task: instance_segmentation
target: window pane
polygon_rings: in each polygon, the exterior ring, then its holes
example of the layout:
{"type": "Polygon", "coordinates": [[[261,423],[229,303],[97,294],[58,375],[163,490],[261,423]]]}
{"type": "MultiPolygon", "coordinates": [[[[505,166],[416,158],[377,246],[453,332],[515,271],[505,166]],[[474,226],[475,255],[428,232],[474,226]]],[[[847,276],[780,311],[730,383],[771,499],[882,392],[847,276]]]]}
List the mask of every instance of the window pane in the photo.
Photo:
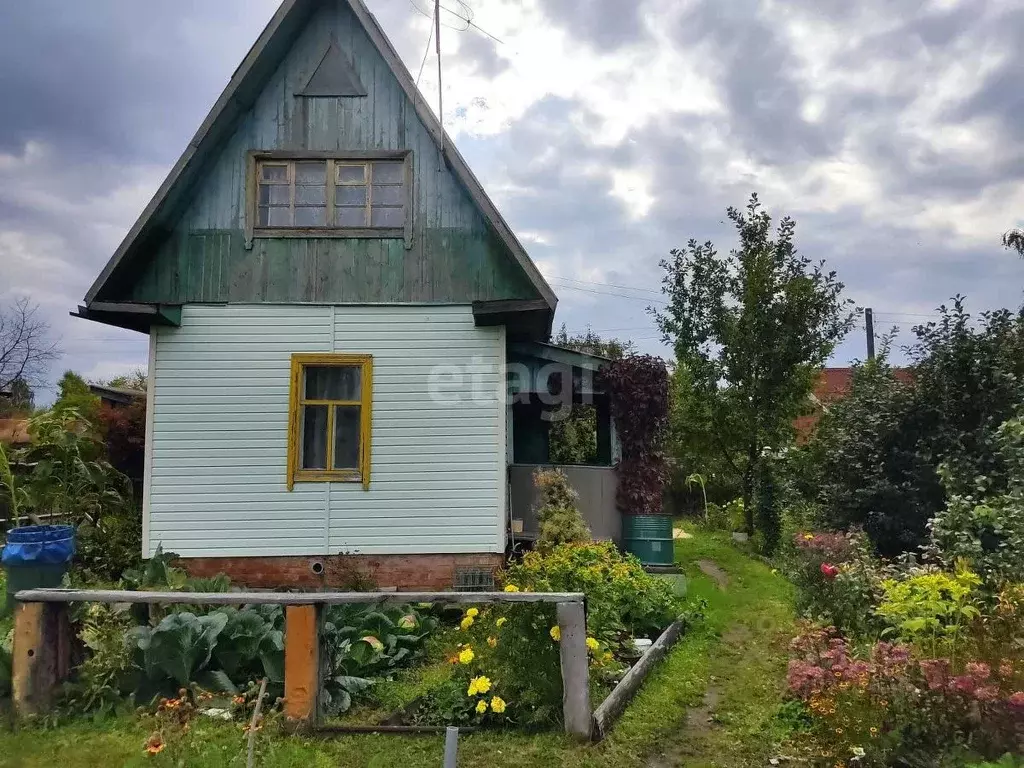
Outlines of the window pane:
{"type": "Polygon", "coordinates": [[[385,163],[379,162],[373,164],[372,174],[374,183],[378,183],[401,184],[404,180],[404,163],[390,162],[385,163]]]}
{"type": "Polygon", "coordinates": [[[326,207],[295,207],[294,225],[298,227],[319,227],[326,226],[326,207]]]}
{"type": "Polygon", "coordinates": [[[399,207],[373,207],[371,214],[371,226],[378,227],[400,227],[404,226],[404,220],[403,209],[399,207]]]}
{"type": "Polygon", "coordinates": [[[274,227],[281,226],[291,226],[291,217],[289,208],[285,207],[269,207],[269,215],[268,226],[274,227]]]}
{"type": "Polygon", "coordinates": [[[261,165],[262,174],[261,179],[268,181],[287,182],[287,167],[284,165],[261,165]]]}
{"type": "Polygon", "coordinates": [[[372,203],[374,206],[379,205],[388,205],[401,206],[404,202],[405,191],[403,187],[399,186],[378,186],[374,185],[372,189],[372,203]]]}
{"type": "Polygon", "coordinates": [[[360,406],[336,406],[335,417],[334,453],[333,457],[334,469],[358,469],[361,431],[360,426],[360,406]]]}
{"type": "Polygon", "coordinates": [[[260,185],[259,205],[266,205],[271,204],[280,205],[289,205],[289,186],[285,185],[260,185]]]}
{"type": "Polygon", "coordinates": [[[361,367],[355,365],[351,366],[305,366],[305,399],[314,400],[360,400],[361,367]]]}
{"type": "Polygon", "coordinates": [[[295,200],[296,204],[326,205],[325,187],[322,185],[296,185],[295,190],[295,200]]]}
{"type": "Polygon", "coordinates": [[[258,210],[258,226],[269,226],[269,210],[266,206],[261,206],[258,210]]]}
{"type": "Polygon", "coordinates": [[[366,186],[337,186],[335,202],[339,206],[343,205],[350,206],[354,205],[359,206],[365,206],[366,202],[366,186]]]}
{"type": "Polygon", "coordinates": [[[336,224],[340,227],[361,227],[366,226],[366,215],[365,208],[361,207],[336,207],[336,224]]]}
{"type": "Polygon", "coordinates": [[[344,165],[336,164],[337,182],[347,184],[351,183],[360,184],[365,183],[365,166],[361,165],[344,165]]]}
{"type": "Polygon", "coordinates": [[[328,406],[316,405],[318,406],[303,406],[300,465],[301,469],[326,469],[327,431],[328,406]]]}
{"type": "Polygon", "coordinates": [[[325,184],[326,178],[326,161],[303,161],[295,163],[295,180],[297,184],[308,183],[314,183],[325,184]]]}

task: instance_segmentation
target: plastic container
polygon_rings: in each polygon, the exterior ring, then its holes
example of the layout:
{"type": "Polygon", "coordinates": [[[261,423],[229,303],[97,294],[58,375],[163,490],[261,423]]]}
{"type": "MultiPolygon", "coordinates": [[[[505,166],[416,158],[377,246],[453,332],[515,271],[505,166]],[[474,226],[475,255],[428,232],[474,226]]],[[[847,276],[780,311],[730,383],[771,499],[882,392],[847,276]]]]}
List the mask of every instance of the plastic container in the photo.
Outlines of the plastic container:
{"type": "Polygon", "coordinates": [[[61,586],[63,576],[68,570],[76,550],[75,527],[70,525],[42,525],[15,528],[8,531],[5,545],[0,559],[7,575],[6,610],[13,609],[13,595],[20,590],[61,586]]]}
{"type": "Polygon", "coordinates": [[[674,562],[674,545],[672,531],[672,517],[664,515],[637,516],[623,515],[622,520],[622,536],[625,549],[639,558],[644,565],[659,566],[672,566],[674,562]]]}

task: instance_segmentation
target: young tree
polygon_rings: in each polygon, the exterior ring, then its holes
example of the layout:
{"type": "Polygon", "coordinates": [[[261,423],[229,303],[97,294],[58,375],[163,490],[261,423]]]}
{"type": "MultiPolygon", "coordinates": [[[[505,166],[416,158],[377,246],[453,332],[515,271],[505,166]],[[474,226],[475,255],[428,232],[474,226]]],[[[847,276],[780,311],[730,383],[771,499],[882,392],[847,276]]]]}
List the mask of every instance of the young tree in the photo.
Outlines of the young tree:
{"type": "Polygon", "coordinates": [[[1002,240],[1004,247],[1017,251],[1024,258],[1024,229],[1015,228],[1004,233],[1002,240]]]}
{"type": "Polygon", "coordinates": [[[58,382],[58,396],[53,406],[53,410],[60,411],[72,409],[81,414],[90,424],[95,425],[101,403],[100,398],[92,393],[83,377],[73,371],[67,370],[58,382]]]}
{"type": "Polygon", "coordinates": [[[38,316],[38,305],[33,304],[26,298],[21,298],[5,309],[0,307],[0,389],[8,389],[18,380],[31,388],[43,384],[50,365],[60,354],[57,344],[50,339],[50,326],[38,316]]]}
{"type": "Polygon", "coordinates": [[[834,273],[795,251],[794,221],[784,217],[773,234],[771,217],[762,209],[755,193],[744,211],[729,207],[728,216],[737,230],[740,245],[723,257],[710,241],[703,244],[691,239],[685,249],[673,249],[670,259],[663,260],[663,291],[669,300],[665,310],[651,309],[666,342],[674,346],[678,371],[684,371],[693,393],[686,407],[709,444],[714,445],[729,468],[742,480],[747,532],[754,532],[754,494],[763,450],[792,439],[792,420],[804,410],[815,375],[853,324],[852,302],[842,299],[843,286],[834,273]]]}

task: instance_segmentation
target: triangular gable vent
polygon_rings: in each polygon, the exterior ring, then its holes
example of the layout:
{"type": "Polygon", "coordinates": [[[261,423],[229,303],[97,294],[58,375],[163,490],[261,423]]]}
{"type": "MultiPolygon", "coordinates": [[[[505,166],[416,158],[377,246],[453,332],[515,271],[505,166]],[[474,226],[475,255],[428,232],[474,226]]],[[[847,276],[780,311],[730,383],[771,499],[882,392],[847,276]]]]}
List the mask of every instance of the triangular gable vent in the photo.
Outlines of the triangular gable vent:
{"type": "Polygon", "coordinates": [[[358,97],[367,96],[367,92],[361,83],[352,65],[332,42],[317,67],[303,88],[295,95],[307,97],[358,97]]]}

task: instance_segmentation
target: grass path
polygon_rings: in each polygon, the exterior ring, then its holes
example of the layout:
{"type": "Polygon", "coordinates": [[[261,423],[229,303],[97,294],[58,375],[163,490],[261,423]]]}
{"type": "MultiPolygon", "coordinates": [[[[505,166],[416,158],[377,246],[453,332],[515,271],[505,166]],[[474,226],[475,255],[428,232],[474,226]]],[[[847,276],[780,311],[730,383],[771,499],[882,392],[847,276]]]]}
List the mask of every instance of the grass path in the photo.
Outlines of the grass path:
{"type": "MultiPolygon", "coordinates": [[[[792,634],[792,596],[789,584],[765,565],[740,553],[722,536],[695,530],[692,538],[677,541],[677,558],[690,578],[690,595],[707,599],[709,607],[704,622],[688,632],[653,675],[606,740],[596,745],[578,745],[558,734],[535,735],[487,733],[461,738],[459,768],[674,768],[678,766],[734,768],[766,765],[784,736],[784,726],[776,719],[784,675],[786,642],[792,634]],[[706,568],[712,562],[722,573],[706,568]]],[[[167,754],[149,758],[140,749],[148,733],[135,719],[125,717],[96,724],[85,721],[49,730],[33,728],[13,732],[0,728],[0,768],[40,768],[57,765],[111,768],[115,766],[172,765],[167,754]]],[[[262,738],[258,765],[282,768],[286,766],[360,768],[435,768],[441,764],[442,744],[437,737],[354,736],[321,740],[296,737],[262,738]]],[[[202,723],[195,727],[194,747],[181,765],[207,767],[244,765],[238,725],[202,723]]]]}

